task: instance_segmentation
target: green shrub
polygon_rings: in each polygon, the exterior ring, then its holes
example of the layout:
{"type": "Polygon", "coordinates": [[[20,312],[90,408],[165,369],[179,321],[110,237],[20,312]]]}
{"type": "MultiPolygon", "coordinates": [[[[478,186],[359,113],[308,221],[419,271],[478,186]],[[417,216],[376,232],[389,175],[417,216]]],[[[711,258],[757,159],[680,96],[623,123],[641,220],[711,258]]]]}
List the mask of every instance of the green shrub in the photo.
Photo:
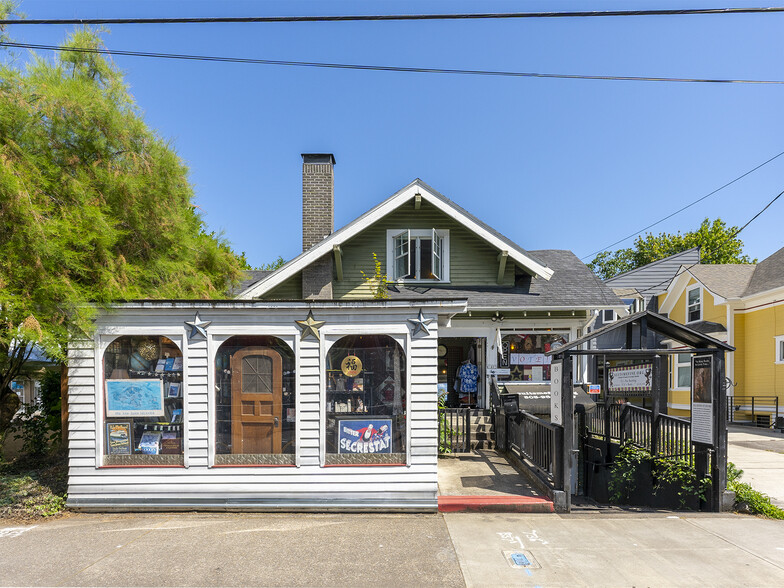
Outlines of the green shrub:
{"type": "Polygon", "coordinates": [[[23,440],[22,452],[35,456],[43,455],[50,451],[51,441],[58,437],[58,433],[52,431],[49,427],[48,420],[41,402],[34,402],[26,405],[14,418],[12,422],[12,428],[15,432],[14,438],[23,440]]]}
{"type": "Polygon", "coordinates": [[[759,514],[774,519],[784,519],[784,510],[772,504],[768,496],[760,492],[753,489],[749,484],[740,481],[743,471],[730,461],[727,468],[727,489],[736,493],[735,504],[735,509],[739,511],[742,505],[746,505],[751,512],[755,514],[759,514]]]}
{"type": "Polygon", "coordinates": [[[645,466],[651,462],[652,456],[648,451],[638,447],[628,440],[621,447],[620,451],[613,461],[610,471],[609,489],[610,501],[614,503],[623,503],[627,502],[631,493],[635,490],[637,482],[645,466]]]}

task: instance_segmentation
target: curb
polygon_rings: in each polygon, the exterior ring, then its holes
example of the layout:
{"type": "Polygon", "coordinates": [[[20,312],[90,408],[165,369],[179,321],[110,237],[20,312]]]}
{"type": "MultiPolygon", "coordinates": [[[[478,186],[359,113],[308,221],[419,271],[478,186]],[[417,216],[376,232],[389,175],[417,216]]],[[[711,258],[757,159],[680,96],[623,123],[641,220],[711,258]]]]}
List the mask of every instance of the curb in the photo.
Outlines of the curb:
{"type": "Polygon", "coordinates": [[[554,513],[554,503],[548,499],[523,496],[438,496],[438,512],[498,512],[531,513],[554,513]]]}

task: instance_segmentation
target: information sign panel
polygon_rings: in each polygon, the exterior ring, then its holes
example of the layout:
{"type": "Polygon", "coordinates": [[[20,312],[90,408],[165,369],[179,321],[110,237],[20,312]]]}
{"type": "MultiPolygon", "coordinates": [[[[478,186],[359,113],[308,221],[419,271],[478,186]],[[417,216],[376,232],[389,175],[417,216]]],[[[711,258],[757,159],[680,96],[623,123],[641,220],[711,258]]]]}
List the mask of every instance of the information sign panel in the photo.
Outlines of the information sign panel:
{"type": "Polygon", "coordinates": [[[692,356],[691,403],[691,433],[692,441],[696,443],[713,444],[713,360],[712,355],[692,356]]]}

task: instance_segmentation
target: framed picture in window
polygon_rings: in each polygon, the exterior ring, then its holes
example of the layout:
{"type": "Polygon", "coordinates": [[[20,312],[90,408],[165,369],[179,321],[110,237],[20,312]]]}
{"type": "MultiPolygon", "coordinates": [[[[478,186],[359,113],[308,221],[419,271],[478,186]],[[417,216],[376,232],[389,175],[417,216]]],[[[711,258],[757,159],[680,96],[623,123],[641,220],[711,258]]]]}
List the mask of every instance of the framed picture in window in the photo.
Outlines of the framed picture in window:
{"type": "Polygon", "coordinates": [[[164,415],[164,394],[163,381],[159,379],[124,379],[120,380],[106,380],[106,417],[110,418],[121,417],[158,417],[164,415]]]}

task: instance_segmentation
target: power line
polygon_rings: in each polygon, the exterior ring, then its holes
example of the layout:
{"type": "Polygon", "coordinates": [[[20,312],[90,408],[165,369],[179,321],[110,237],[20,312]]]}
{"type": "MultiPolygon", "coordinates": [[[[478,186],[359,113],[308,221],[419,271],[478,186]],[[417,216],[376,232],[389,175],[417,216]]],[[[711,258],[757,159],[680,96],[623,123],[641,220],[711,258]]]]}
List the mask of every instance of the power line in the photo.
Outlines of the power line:
{"type": "MultiPolygon", "coordinates": [[[[724,241],[716,245],[715,251],[718,251],[723,244],[728,242],[735,238],[739,234],[763,213],[784,194],[783,190],[770,201],[758,212],[741,227],[728,236],[724,241]]],[[[672,277],[652,286],[638,291],[641,294],[655,289],[672,281],[672,277]]],[[[685,267],[686,271],[701,263],[697,262],[685,267]]],[[[700,257],[702,257],[702,252],[700,252],[700,257]]],[[[709,252],[712,253],[713,249],[709,252]]]]}
{"type": "Polygon", "coordinates": [[[471,75],[507,77],[571,79],[609,81],[633,81],[695,83],[784,85],[784,80],[718,79],[630,76],[591,75],[503,71],[389,66],[338,63],[294,61],[184,54],[178,54],[105,49],[84,47],[62,47],[58,46],[11,42],[0,42],[1,46],[63,52],[67,51],[115,56],[120,55],[125,56],[182,60],[270,65],[352,70],[463,75],[471,75]]]}
{"type": "Polygon", "coordinates": [[[238,17],[188,17],[166,18],[120,18],[52,19],[0,20],[0,25],[97,25],[120,24],[202,24],[225,23],[275,23],[375,21],[423,21],[446,20],[472,20],[546,18],[611,17],[638,16],[719,15],[773,13],[784,12],[784,7],[742,7],[738,8],[673,9],[544,12],[500,13],[436,14],[368,15],[238,17]]]}
{"type": "Polygon", "coordinates": [[[725,188],[733,184],[783,155],[784,155],[784,150],[778,154],[748,171],[728,182],[716,189],[668,215],[647,226],[642,229],[631,234],[591,254],[581,257],[581,260],[583,260],[608,250],[624,241],[649,229],[661,223],[715,194],[725,188]]]}

